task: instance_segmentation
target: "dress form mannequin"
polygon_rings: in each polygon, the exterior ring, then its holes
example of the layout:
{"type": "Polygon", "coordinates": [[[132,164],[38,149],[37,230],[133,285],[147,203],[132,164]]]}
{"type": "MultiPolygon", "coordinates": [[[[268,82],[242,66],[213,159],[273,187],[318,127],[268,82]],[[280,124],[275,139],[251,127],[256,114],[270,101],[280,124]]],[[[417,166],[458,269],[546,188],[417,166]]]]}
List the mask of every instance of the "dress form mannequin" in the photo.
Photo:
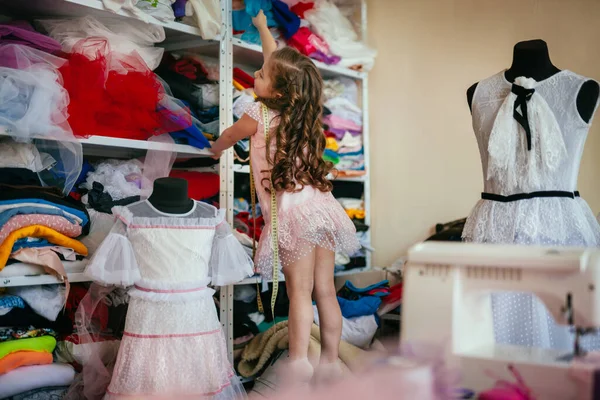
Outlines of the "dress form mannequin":
{"type": "Polygon", "coordinates": [[[153,191],[148,200],[153,207],[162,212],[172,214],[184,214],[190,211],[194,205],[194,201],[188,197],[188,184],[186,180],[179,178],[167,178],[160,178],[154,181],[153,191]]]}
{"type": "MultiPolygon", "coordinates": [[[[522,76],[534,79],[539,82],[552,76],[560,71],[557,67],[552,64],[546,42],[540,39],[520,42],[514,46],[512,66],[505,73],[506,78],[509,82],[513,82],[516,78],[522,76]]],[[[582,119],[587,122],[591,120],[597,103],[600,92],[600,86],[595,81],[589,80],[583,84],[577,98],[577,108],[582,119]]],[[[467,98],[470,109],[471,107],[474,94],[478,83],[476,83],[467,90],[467,98]]]]}

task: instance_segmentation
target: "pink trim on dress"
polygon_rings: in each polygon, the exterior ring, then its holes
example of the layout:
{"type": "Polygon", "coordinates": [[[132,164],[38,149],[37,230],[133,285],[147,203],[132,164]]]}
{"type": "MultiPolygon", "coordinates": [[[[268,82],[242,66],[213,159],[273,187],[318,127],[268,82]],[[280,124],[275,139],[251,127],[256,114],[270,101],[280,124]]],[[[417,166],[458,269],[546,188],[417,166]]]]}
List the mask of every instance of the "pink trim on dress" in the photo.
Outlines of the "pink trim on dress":
{"type": "Polygon", "coordinates": [[[135,288],[141,291],[147,292],[158,293],[167,293],[172,294],[187,293],[201,291],[206,289],[206,287],[193,288],[191,289],[170,290],[152,289],[143,287],[136,285],[134,285],[135,288]]]}
{"type": "MultiPolygon", "coordinates": [[[[196,394],[178,394],[178,396],[202,396],[200,397],[209,396],[213,396],[219,394],[224,390],[230,386],[231,386],[231,381],[225,384],[215,391],[196,394]]],[[[163,396],[163,394],[128,394],[116,393],[111,391],[107,389],[107,393],[114,396],[135,397],[141,396],[142,397],[163,396]]],[[[229,374],[227,379],[231,379],[234,375],[233,373],[229,374]]]]}
{"type": "Polygon", "coordinates": [[[221,329],[217,329],[212,331],[193,333],[179,334],[161,334],[157,335],[147,334],[141,334],[133,333],[125,331],[123,334],[124,336],[128,336],[136,338],[152,339],[161,338],[173,338],[192,337],[208,335],[219,333],[221,332],[221,329]]]}

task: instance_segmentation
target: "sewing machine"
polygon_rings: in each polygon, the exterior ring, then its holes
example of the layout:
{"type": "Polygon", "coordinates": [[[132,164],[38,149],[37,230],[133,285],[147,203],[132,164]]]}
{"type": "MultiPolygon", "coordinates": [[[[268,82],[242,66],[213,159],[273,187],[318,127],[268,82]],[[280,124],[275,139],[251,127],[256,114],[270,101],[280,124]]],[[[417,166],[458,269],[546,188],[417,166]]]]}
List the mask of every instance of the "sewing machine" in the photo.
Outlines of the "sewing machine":
{"type": "Polygon", "coordinates": [[[412,248],[403,272],[404,280],[401,334],[402,342],[446,344],[446,359],[451,367],[460,368],[464,387],[479,392],[493,387],[497,379],[489,375],[515,382],[508,370],[508,364],[514,365],[538,400],[553,399],[567,400],[572,399],[583,400],[600,399],[600,393],[593,386],[600,386],[600,362],[596,366],[581,363],[582,352],[578,348],[578,340],[574,341],[573,352],[495,344],[494,336],[491,294],[495,292],[532,292],[543,302],[558,324],[574,326],[581,335],[600,326],[600,249],[551,248],[432,242],[425,242],[412,248]]]}

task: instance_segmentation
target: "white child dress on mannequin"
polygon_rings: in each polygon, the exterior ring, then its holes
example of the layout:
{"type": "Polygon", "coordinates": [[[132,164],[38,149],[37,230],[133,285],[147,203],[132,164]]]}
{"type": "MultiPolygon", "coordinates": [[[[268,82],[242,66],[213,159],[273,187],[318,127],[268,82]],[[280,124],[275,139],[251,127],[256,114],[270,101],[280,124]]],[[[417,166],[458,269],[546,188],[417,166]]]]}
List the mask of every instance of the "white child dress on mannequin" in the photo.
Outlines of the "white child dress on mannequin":
{"type": "Polygon", "coordinates": [[[114,207],[113,212],[117,220],[110,234],[94,255],[86,272],[95,281],[106,285],[133,286],[129,292],[130,300],[123,337],[106,398],[161,397],[177,398],[181,396],[195,398],[236,399],[245,394],[228,360],[226,345],[212,296],[215,291],[206,286],[211,283],[218,286],[228,285],[253,275],[252,260],[231,233],[229,226],[224,220],[224,213],[205,203],[195,202],[191,210],[184,214],[171,214],[160,212],[146,200],[124,207],[114,207]]]}
{"type": "MultiPolygon", "coordinates": [[[[484,179],[484,193],[467,220],[463,233],[464,241],[484,243],[591,247],[600,246],[600,227],[590,208],[577,192],[577,178],[584,145],[591,124],[582,119],[577,108],[577,96],[583,84],[589,79],[564,69],[547,79],[537,82],[530,78],[517,78],[514,84],[506,79],[503,71],[477,84],[472,103],[472,119],[481,157],[484,179]]],[[[573,337],[566,327],[558,327],[541,302],[530,294],[494,294],[493,305],[496,340],[501,343],[568,350],[572,350],[573,337]]],[[[587,336],[582,339],[583,348],[600,348],[600,336],[587,336]]]]}

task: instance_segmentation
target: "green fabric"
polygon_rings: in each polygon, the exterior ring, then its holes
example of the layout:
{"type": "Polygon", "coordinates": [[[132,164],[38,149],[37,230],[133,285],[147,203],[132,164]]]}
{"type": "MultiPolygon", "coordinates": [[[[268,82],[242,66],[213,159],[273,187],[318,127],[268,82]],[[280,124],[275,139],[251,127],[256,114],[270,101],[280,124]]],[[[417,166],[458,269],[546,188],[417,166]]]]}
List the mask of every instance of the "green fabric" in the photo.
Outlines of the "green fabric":
{"type": "Polygon", "coordinates": [[[288,320],[288,317],[276,317],[274,322],[267,322],[265,321],[258,325],[258,329],[260,333],[264,332],[273,327],[273,325],[288,320]]]}
{"type": "Polygon", "coordinates": [[[56,346],[56,339],[51,336],[42,336],[42,337],[14,340],[0,343],[0,359],[12,353],[20,351],[32,351],[52,353],[56,346]]]}

